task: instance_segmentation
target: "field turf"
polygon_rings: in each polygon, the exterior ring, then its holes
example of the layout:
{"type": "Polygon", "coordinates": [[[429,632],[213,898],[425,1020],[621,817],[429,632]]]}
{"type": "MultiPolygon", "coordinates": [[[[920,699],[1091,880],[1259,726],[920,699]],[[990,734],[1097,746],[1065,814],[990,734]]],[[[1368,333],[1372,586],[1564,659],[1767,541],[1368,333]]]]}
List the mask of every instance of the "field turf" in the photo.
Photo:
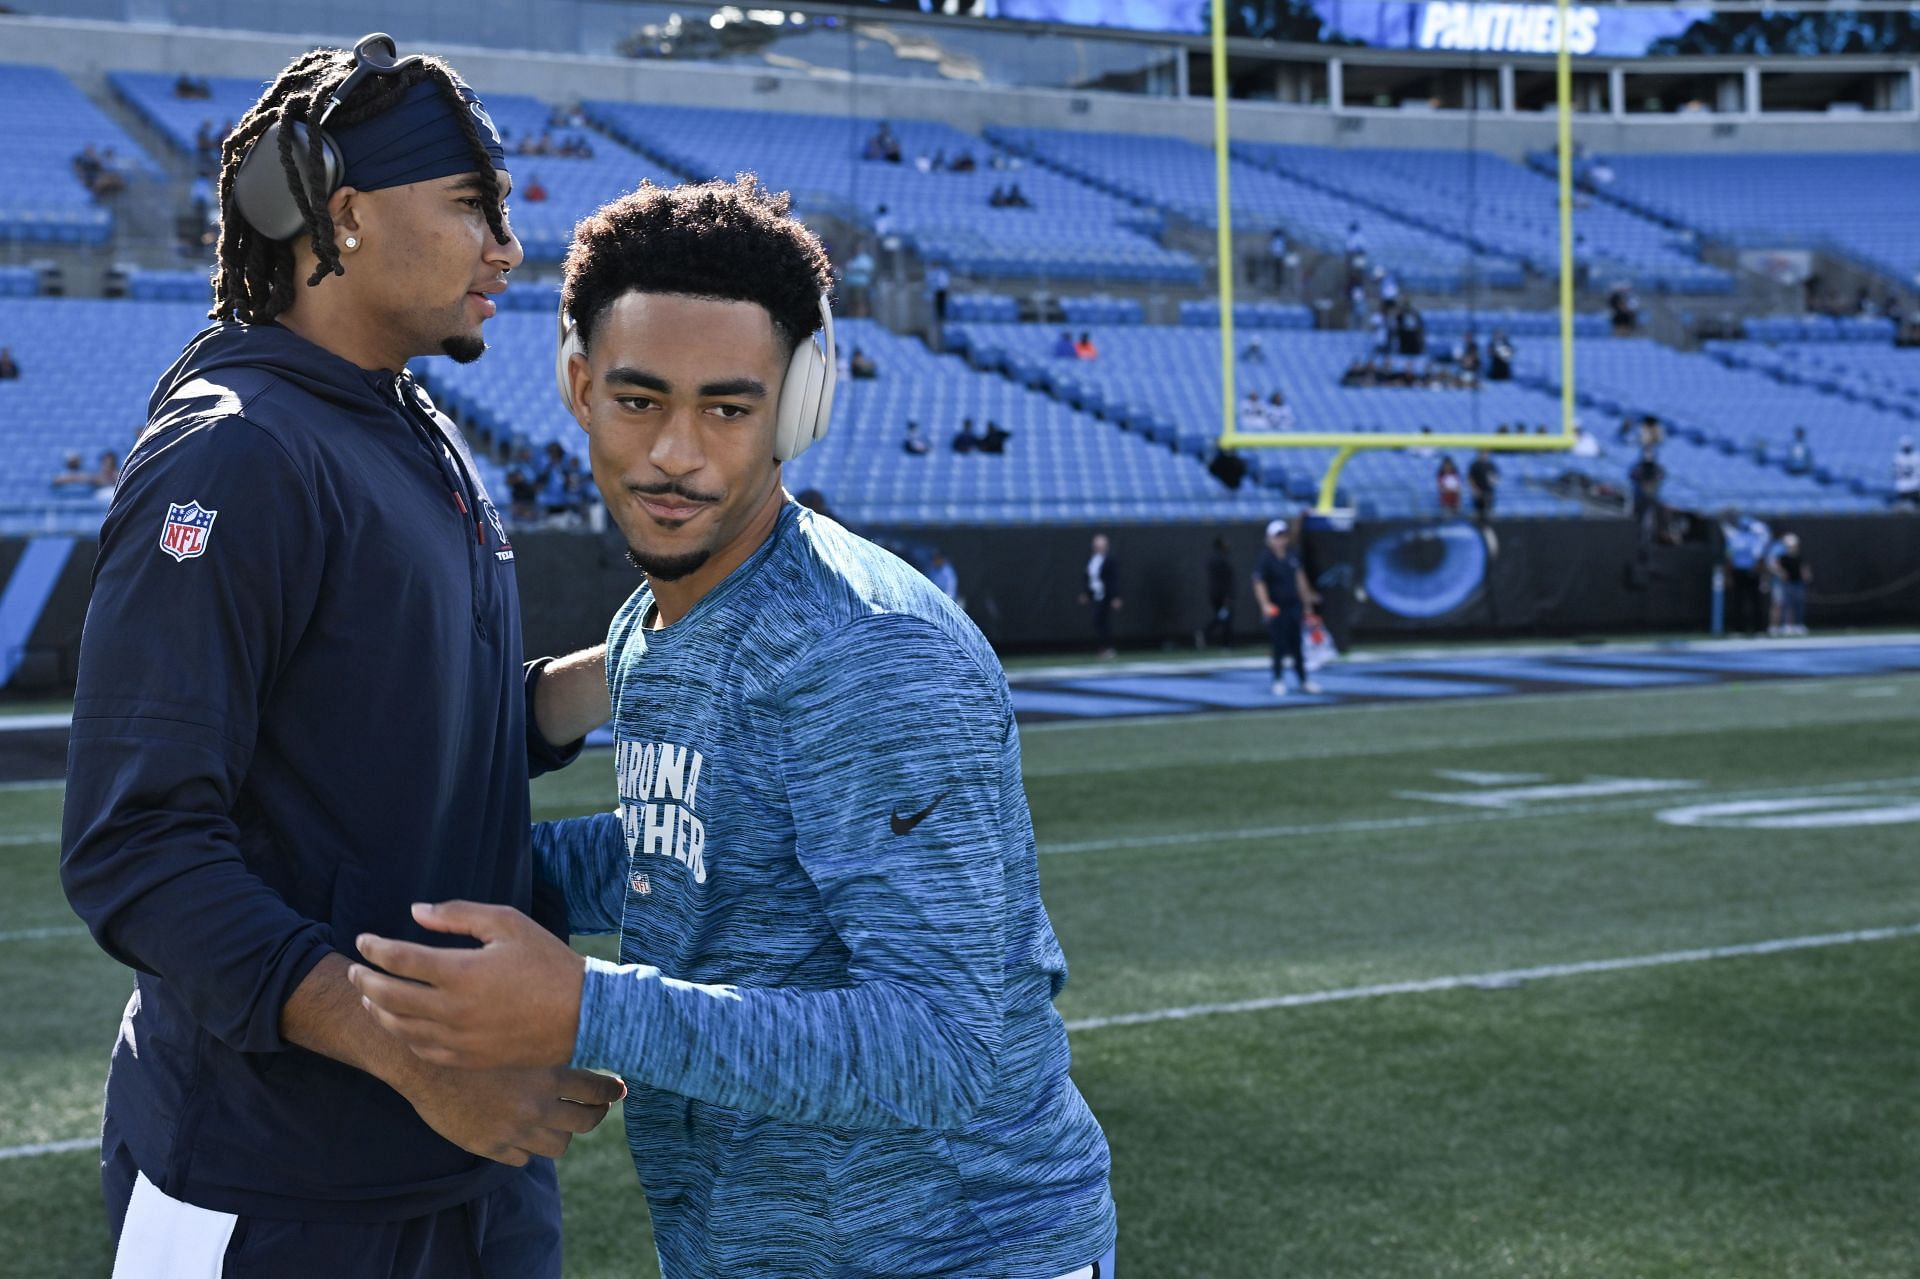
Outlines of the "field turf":
{"type": "MultiPolygon", "coordinates": [[[[1072,1027],[1076,1077],[1114,1145],[1121,1274],[1156,1279],[1268,1279],[1279,1276],[1907,1277],[1920,1272],[1920,1092],[1913,1087],[1920,1055],[1920,878],[1911,852],[1920,811],[1920,677],[1882,677],[1031,727],[1024,738],[1046,900],[1074,971],[1059,1006],[1072,1027]]],[[[16,1154],[20,1146],[85,1138],[97,1128],[101,1078],[129,978],[74,929],[56,882],[58,787],[0,792],[0,1275],[103,1276],[108,1267],[91,1152],[16,1154]]],[[[570,1276],[655,1275],[643,1203],[613,1121],[563,1160],[570,1276]]],[[[540,816],[585,812],[606,802],[611,768],[604,753],[535,786],[540,816]]]]}

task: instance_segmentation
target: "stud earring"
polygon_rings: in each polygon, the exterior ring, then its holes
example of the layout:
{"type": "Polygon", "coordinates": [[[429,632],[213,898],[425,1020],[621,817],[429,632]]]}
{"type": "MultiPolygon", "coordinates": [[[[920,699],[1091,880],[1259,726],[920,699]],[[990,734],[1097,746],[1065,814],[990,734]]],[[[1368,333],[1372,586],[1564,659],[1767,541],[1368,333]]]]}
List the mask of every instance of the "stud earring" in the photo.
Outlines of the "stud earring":
{"type": "Polygon", "coordinates": [[[350,250],[357,248],[359,243],[357,237],[351,236],[347,236],[344,241],[344,247],[350,250]]]}

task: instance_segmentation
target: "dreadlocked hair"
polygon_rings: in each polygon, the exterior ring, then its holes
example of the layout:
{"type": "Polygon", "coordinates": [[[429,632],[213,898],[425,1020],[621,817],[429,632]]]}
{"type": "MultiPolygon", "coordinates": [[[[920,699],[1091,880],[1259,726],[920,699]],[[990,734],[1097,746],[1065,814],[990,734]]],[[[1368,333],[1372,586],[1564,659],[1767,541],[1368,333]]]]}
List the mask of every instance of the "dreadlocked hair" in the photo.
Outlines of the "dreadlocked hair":
{"type": "MultiPolygon", "coordinates": [[[[345,274],[334,241],[334,227],[324,199],[311,201],[300,171],[323,172],[324,151],[317,123],[329,98],[356,68],[352,51],[319,47],[291,61],[222,142],[218,192],[220,223],[211,319],[264,323],[283,313],[295,302],[295,258],[291,242],[271,240],[249,224],[233,200],[234,180],[251,147],[273,126],[279,123],[278,158],[318,260],[306,284],[312,288],[330,275],[345,274]],[[305,162],[294,157],[297,139],[293,124],[304,126],[307,137],[305,162]]],[[[429,56],[395,74],[368,76],[326,123],[342,129],[385,113],[413,86],[431,79],[449,101],[475,159],[488,224],[499,245],[510,242],[492,161],[458,89],[464,86],[453,69],[437,57],[429,56]]]]}

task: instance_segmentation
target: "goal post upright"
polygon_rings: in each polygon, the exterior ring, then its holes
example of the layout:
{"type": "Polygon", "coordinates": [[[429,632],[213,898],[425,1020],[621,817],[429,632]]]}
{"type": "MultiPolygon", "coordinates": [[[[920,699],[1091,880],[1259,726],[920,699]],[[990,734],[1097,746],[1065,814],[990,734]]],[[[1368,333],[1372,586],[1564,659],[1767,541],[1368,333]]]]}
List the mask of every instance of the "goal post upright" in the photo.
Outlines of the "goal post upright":
{"type": "Polygon", "coordinates": [[[1245,432],[1238,430],[1233,313],[1233,277],[1224,2],[1215,0],[1210,5],[1216,172],[1217,286],[1220,302],[1220,339],[1222,386],[1220,448],[1335,449],[1321,480],[1315,510],[1324,514],[1335,510],[1339,476],[1347,462],[1360,451],[1423,448],[1525,453],[1568,452],[1575,444],[1575,428],[1573,180],[1571,66],[1568,26],[1570,0],[1554,0],[1557,15],[1556,66],[1557,209],[1559,229],[1560,431],[1548,435],[1365,433],[1331,432],[1245,432]]]}

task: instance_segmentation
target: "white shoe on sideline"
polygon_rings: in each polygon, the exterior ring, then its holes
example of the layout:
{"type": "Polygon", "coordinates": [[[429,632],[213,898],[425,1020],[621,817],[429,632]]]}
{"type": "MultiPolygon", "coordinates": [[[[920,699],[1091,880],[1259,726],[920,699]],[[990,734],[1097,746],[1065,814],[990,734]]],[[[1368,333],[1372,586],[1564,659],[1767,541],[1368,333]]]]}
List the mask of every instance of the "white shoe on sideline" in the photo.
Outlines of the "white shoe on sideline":
{"type": "Polygon", "coordinates": [[[1322,685],[1313,679],[1309,678],[1302,683],[1301,691],[1310,695],[1314,695],[1321,694],[1324,690],[1322,685]]]}
{"type": "Polygon", "coordinates": [[[1284,679],[1273,681],[1271,688],[1272,696],[1279,698],[1285,698],[1288,694],[1288,690],[1284,679]]]}

